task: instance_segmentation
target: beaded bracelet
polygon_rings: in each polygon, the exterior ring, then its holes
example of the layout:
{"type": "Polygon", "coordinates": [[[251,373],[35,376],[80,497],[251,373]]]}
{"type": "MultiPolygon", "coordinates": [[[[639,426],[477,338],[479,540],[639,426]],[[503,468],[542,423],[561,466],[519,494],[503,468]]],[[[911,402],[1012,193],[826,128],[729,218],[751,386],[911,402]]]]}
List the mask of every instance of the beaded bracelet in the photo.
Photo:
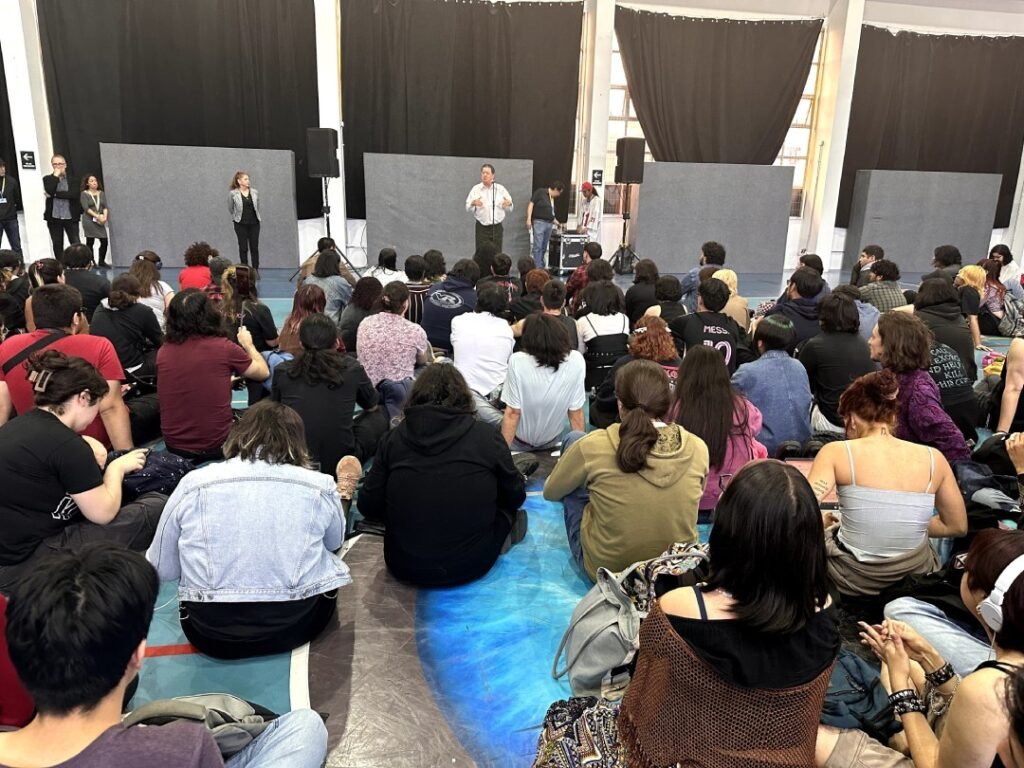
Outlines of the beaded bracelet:
{"type": "Polygon", "coordinates": [[[947,662],[943,666],[936,670],[925,674],[927,682],[936,687],[943,685],[954,677],[955,672],[951,664],[947,662]]]}

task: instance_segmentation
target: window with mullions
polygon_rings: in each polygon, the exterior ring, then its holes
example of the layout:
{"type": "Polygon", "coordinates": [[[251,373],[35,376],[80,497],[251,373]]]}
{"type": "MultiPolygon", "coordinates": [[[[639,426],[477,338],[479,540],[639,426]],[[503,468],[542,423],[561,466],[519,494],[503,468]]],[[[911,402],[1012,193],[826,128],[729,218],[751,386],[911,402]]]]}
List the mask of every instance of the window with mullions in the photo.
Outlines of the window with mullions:
{"type": "MultiPolygon", "coordinates": [[[[811,140],[816,104],[823,38],[819,37],[804,90],[782,148],[774,163],[777,166],[792,166],[794,170],[791,216],[802,216],[804,189],[811,164],[811,140]]],[[[620,53],[617,37],[613,36],[613,45],[609,100],[609,122],[605,169],[605,213],[621,214],[621,191],[619,185],[614,185],[614,173],[616,162],[616,141],[623,137],[644,137],[631,100],[620,53]]],[[[645,154],[645,162],[654,162],[649,150],[645,154]]]]}

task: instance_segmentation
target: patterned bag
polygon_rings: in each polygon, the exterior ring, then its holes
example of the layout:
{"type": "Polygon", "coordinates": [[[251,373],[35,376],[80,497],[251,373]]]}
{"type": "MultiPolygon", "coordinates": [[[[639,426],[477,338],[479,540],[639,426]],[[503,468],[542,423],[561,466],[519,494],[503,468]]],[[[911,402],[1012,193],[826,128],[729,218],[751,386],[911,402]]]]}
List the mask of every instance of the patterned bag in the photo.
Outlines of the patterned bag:
{"type": "Polygon", "coordinates": [[[558,701],[550,706],[545,716],[533,768],[624,768],[626,764],[624,752],[618,736],[617,720],[620,703],[592,697],[585,697],[558,701]]]}

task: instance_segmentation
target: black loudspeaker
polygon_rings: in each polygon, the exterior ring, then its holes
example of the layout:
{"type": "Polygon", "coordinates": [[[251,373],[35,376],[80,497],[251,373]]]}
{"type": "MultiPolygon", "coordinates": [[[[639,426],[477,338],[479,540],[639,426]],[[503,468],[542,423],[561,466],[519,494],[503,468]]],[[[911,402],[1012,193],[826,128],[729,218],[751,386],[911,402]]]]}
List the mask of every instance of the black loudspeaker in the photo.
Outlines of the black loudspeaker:
{"type": "Polygon", "coordinates": [[[340,176],[340,169],[338,155],[338,135],[336,129],[326,128],[307,128],[307,173],[310,178],[321,178],[325,177],[336,178],[340,176]]]}
{"type": "Polygon", "coordinates": [[[643,182],[644,168],[645,142],[644,138],[619,138],[616,143],[616,153],[617,161],[614,180],[616,184],[639,184],[643,182]]]}

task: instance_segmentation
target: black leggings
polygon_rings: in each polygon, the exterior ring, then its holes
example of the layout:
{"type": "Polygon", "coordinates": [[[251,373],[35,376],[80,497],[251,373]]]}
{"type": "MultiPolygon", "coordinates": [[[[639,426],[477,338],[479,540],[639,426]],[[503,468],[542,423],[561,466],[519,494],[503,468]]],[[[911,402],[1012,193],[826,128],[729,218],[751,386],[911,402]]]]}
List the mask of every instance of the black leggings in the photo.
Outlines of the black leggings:
{"type": "Polygon", "coordinates": [[[252,268],[259,270],[259,239],[261,226],[258,221],[251,224],[235,223],[234,227],[238,243],[240,263],[244,265],[249,265],[249,252],[252,257],[252,268]]]}
{"type": "Polygon", "coordinates": [[[86,244],[92,252],[94,241],[99,240],[100,244],[98,260],[95,263],[100,266],[106,265],[105,264],[108,246],[108,238],[104,237],[102,238],[86,237],[86,244]]]}

